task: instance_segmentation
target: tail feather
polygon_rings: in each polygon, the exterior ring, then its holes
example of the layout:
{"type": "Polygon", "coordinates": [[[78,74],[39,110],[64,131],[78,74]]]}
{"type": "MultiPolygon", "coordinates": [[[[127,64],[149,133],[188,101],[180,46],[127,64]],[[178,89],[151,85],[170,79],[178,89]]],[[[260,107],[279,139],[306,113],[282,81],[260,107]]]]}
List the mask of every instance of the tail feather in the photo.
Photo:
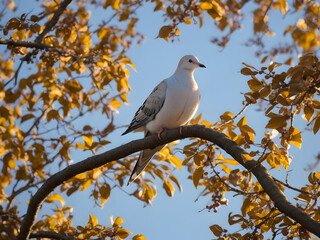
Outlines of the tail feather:
{"type": "Polygon", "coordinates": [[[140,152],[140,154],[138,160],[130,177],[127,185],[128,185],[137,178],[140,174],[145,168],[154,154],[162,149],[165,145],[162,145],[152,149],[146,149],[140,152]]]}

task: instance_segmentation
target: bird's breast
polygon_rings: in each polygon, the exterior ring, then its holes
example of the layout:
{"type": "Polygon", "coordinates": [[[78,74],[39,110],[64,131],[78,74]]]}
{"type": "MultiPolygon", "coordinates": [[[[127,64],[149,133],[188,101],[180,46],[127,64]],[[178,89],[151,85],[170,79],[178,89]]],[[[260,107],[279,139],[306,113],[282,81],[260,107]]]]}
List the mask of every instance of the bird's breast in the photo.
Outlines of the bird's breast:
{"type": "Polygon", "coordinates": [[[192,78],[190,81],[180,81],[179,79],[175,79],[167,82],[168,84],[165,102],[162,108],[156,116],[154,120],[149,122],[146,126],[149,131],[153,133],[158,132],[162,128],[173,128],[178,127],[184,125],[190,121],[196,112],[198,107],[200,96],[197,84],[192,78]]]}

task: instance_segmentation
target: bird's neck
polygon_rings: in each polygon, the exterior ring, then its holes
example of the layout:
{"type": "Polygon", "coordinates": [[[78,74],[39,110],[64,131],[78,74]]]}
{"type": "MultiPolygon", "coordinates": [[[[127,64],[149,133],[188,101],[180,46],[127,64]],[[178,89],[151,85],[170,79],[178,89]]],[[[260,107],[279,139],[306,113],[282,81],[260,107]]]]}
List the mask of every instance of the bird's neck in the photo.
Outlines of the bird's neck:
{"type": "Polygon", "coordinates": [[[177,77],[181,79],[194,79],[193,74],[194,71],[192,69],[192,71],[188,69],[177,69],[174,74],[177,77]]]}

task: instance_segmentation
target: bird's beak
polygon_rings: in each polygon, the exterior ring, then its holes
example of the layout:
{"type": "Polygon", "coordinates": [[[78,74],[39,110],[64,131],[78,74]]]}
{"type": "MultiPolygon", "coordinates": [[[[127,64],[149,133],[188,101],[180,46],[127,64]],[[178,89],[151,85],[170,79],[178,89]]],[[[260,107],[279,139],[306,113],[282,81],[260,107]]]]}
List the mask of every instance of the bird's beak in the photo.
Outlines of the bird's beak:
{"type": "Polygon", "coordinates": [[[199,67],[204,68],[206,68],[206,66],[202,64],[199,63],[199,67]]]}

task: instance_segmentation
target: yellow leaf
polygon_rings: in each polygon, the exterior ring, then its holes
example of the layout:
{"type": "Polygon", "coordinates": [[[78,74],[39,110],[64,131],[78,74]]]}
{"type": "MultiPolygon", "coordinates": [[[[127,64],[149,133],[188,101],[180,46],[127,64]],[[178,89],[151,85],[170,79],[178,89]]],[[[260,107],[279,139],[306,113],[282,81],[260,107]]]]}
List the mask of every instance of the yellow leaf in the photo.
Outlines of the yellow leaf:
{"type": "Polygon", "coordinates": [[[207,127],[211,127],[212,126],[211,123],[206,120],[202,120],[201,123],[202,124],[206,126],[207,127]]]}
{"type": "Polygon", "coordinates": [[[248,154],[241,154],[242,160],[245,162],[253,160],[253,158],[248,154]]]}
{"type": "Polygon", "coordinates": [[[190,121],[190,125],[197,124],[198,124],[200,120],[202,117],[202,113],[200,114],[195,118],[190,121]]]}
{"type": "Polygon", "coordinates": [[[204,171],[203,167],[198,167],[200,168],[197,168],[193,174],[192,179],[193,177],[193,182],[195,187],[197,188],[197,187],[202,176],[204,172],[204,171]]]}
{"type": "Polygon", "coordinates": [[[173,155],[169,158],[169,162],[174,166],[180,169],[178,170],[181,170],[182,163],[179,158],[173,155]]]}
{"type": "Polygon", "coordinates": [[[136,235],[131,239],[134,240],[147,240],[142,234],[138,234],[136,235]]]}
{"type": "Polygon", "coordinates": [[[304,107],[304,117],[306,121],[310,121],[314,113],[314,108],[311,107],[307,105],[308,106],[304,107]]]}
{"type": "Polygon", "coordinates": [[[46,203],[47,202],[59,201],[61,203],[62,209],[65,205],[65,202],[63,198],[58,194],[54,194],[50,196],[46,199],[46,203]]]}
{"type": "Polygon", "coordinates": [[[122,228],[118,228],[120,229],[117,229],[116,234],[115,234],[117,238],[122,239],[124,239],[128,237],[131,232],[128,230],[122,228]]]}
{"type": "Polygon", "coordinates": [[[10,169],[15,169],[16,167],[15,161],[12,159],[11,158],[8,162],[8,165],[10,169]]]}
{"type": "Polygon", "coordinates": [[[76,174],[75,178],[80,179],[85,179],[86,178],[86,174],[85,173],[81,173],[77,175],[76,174]]]}
{"type": "Polygon", "coordinates": [[[207,2],[203,2],[200,4],[200,8],[203,10],[207,10],[212,9],[213,5],[211,3],[207,2]]]}
{"type": "Polygon", "coordinates": [[[113,7],[114,10],[119,10],[120,8],[120,0],[114,0],[113,3],[112,7],[113,7]]]}
{"type": "Polygon", "coordinates": [[[218,164],[222,169],[225,173],[229,174],[231,172],[231,168],[221,163],[218,163],[218,164]]]}
{"type": "Polygon", "coordinates": [[[303,30],[306,30],[307,28],[307,26],[304,19],[300,19],[297,21],[297,25],[296,23],[297,27],[298,27],[303,30]]]}
{"type": "Polygon", "coordinates": [[[180,36],[180,30],[177,28],[176,27],[175,34],[176,36],[180,36]]]}
{"type": "Polygon", "coordinates": [[[266,128],[275,129],[282,127],[286,125],[286,120],[287,118],[283,116],[276,116],[271,118],[266,126],[266,128]]]}
{"type": "Polygon", "coordinates": [[[168,177],[178,186],[180,192],[182,192],[182,187],[179,182],[177,178],[173,175],[172,174],[168,177]]]}
{"type": "Polygon", "coordinates": [[[113,225],[113,227],[119,226],[123,224],[123,221],[121,217],[117,217],[114,222],[113,225]]]}
{"type": "Polygon", "coordinates": [[[89,137],[85,135],[82,135],[82,137],[84,140],[87,146],[90,146],[88,147],[92,146],[93,138],[93,136],[89,136],[89,137]]]}
{"type": "Polygon", "coordinates": [[[225,163],[233,165],[237,165],[240,163],[235,160],[231,159],[225,159],[221,162],[224,163],[225,163]]]}
{"type": "Polygon", "coordinates": [[[192,19],[184,19],[185,24],[191,24],[192,23],[192,19]]]}
{"type": "Polygon", "coordinates": [[[168,196],[173,197],[174,195],[175,188],[174,187],[172,183],[167,179],[166,178],[163,184],[163,187],[165,190],[168,196]]]}
{"type": "Polygon", "coordinates": [[[301,148],[302,141],[302,137],[300,131],[296,128],[291,128],[290,131],[291,135],[290,136],[289,143],[291,143],[297,147],[297,148],[301,148]]]}
{"type": "Polygon", "coordinates": [[[83,149],[88,149],[90,148],[86,146],[81,143],[76,143],[76,148],[83,149]]]}
{"type": "Polygon", "coordinates": [[[316,119],[314,124],[313,129],[314,134],[316,134],[318,131],[320,127],[320,115],[319,113],[316,119]]]}
{"type": "Polygon", "coordinates": [[[238,121],[237,125],[239,127],[243,126],[247,124],[247,119],[245,115],[240,121],[239,119],[239,123],[238,121]]]}
{"type": "Polygon", "coordinates": [[[283,15],[287,13],[286,12],[288,11],[288,5],[286,1],[287,0],[278,0],[279,4],[280,4],[280,8],[281,12],[283,15]]]}
{"type": "Polygon", "coordinates": [[[92,181],[91,179],[87,179],[82,185],[82,186],[79,191],[84,191],[85,190],[91,185],[92,181]]]}
{"type": "Polygon", "coordinates": [[[88,224],[93,225],[91,226],[96,226],[98,223],[98,219],[94,216],[90,214],[89,215],[89,220],[88,224]]]}

